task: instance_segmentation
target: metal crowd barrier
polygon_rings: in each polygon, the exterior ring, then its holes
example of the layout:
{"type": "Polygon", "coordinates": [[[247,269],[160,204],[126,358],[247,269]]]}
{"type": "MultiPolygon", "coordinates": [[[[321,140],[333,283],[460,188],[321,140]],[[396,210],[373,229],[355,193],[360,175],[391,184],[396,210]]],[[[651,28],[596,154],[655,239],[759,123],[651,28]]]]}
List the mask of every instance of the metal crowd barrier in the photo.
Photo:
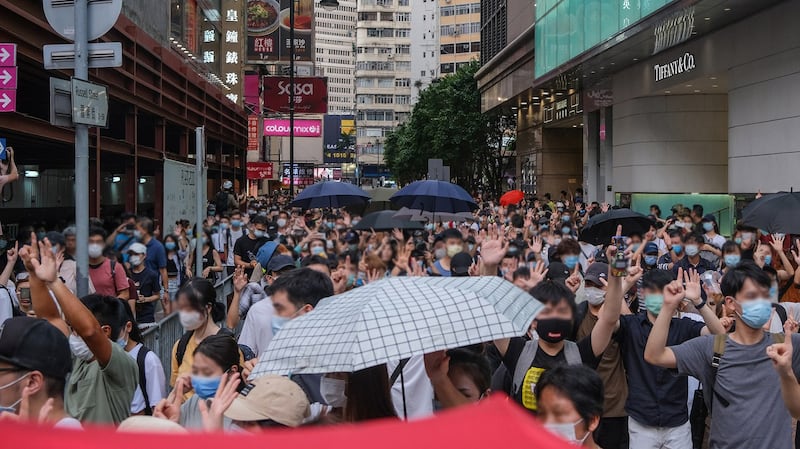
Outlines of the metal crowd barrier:
{"type": "MultiPolygon", "coordinates": [[[[171,373],[172,350],[174,345],[181,337],[184,331],[181,325],[177,311],[167,316],[166,316],[155,324],[142,331],[142,344],[152,350],[159,358],[164,369],[167,382],[169,382],[171,373]]],[[[233,293],[233,275],[230,275],[215,284],[216,296],[217,301],[227,304],[227,299],[228,295],[233,293]]]]}

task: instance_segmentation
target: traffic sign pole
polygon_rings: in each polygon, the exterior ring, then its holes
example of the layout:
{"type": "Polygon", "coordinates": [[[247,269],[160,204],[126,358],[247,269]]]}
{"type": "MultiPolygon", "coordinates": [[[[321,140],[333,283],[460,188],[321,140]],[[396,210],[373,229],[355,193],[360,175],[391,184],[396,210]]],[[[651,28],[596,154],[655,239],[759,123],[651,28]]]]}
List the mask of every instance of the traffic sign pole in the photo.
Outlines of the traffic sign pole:
{"type": "MultiPolygon", "coordinates": [[[[89,260],[88,251],[89,217],[89,181],[88,126],[84,124],[75,124],[75,196],[76,242],[76,255],[77,269],[76,284],[78,296],[82,297],[88,294],[88,278],[89,260]]],[[[88,0],[75,0],[75,41],[75,78],[88,81],[88,0]]]]}

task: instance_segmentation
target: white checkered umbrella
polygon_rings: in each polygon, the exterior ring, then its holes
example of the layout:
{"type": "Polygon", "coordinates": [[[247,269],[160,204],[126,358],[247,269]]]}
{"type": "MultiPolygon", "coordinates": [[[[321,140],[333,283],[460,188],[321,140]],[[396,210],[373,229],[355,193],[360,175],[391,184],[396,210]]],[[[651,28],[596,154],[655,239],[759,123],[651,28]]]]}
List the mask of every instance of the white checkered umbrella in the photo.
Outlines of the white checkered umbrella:
{"type": "Polygon", "coordinates": [[[382,280],[321,301],[312,312],[292,320],[283,327],[260,358],[251,379],[270,373],[285,375],[342,372],[353,372],[381,364],[441,350],[525,334],[542,305],[527,293],[499,277],[399,277],[382,280]]]}

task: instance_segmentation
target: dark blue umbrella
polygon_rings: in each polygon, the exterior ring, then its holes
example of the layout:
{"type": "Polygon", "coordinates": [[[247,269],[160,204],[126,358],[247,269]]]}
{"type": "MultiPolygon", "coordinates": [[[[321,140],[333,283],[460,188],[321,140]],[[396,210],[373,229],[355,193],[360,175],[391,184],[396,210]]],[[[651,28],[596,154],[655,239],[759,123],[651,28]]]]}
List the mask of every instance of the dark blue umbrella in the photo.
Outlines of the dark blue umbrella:
{"type": "Polygon", "coordinates": [[[305,210],[319,208],[340,208],[345,206],[365,204],[370,198],[368,194],[359,188],[351,184],[340,182],[320,182],[305,189],[299,194],[295,198],[290,204],[291,207],[298,207],[305,210]]]}
{"type": "Polygon", "coordinates": [[[447,182],[435,180],[424,180],[414,182],[400,190],[391,197],[390,201],[396,205],[401,207],[435,213],[449,213],[470,212],[478,207],[471,196],[460,186],[447,182]]]}

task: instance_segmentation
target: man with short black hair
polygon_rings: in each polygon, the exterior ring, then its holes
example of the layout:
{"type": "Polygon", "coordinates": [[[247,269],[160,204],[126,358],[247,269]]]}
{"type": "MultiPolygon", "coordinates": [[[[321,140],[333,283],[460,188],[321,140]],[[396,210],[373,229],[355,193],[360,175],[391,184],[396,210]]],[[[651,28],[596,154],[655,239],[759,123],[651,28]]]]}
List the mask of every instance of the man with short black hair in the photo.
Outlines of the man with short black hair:
{"type": "MultiPolygon", "coordinates": [[[[662,310],[654,324],[644,354],[646,362],[668,369],[677,369],[678,374],[696,376],[704,386],[704,399],[712,415],[709,447],[721,449],[750,448],[793,449],[791,417],[785,407],[781,406],[781,381],[767,353],[767,347],[783,339],[783,334],[768,334],[762,330],[772,311],[769,299],[770,278],[755,264],[744,262],[730,269],[722,279],[721,288],[726,305],[734,310],[737,317],[735,331],[727,335],[698,337],[675,346],[667,346],[669,329],[672,316],[687,292],[680,281],[674,281],[665,290],[662,310]]],[[[796,378],[800,374],[800,353],[794,352],[790,365],[796,378]]],[[[800,345],[800,335],[792,334],[793,347],[800,345]]]]}
{"type": "Polygon", "coordinates": [[[444,247],[445,253],[443,257],[434,262],[434,272],[443,277],[451,277],[451,261],[454,256],[460,253],[464,250],[463,243],[463,237],[460,231],[453,229],[446,229],[441,236],[444,243],[444,247]]]}
{"type": "Polygon", "coordinates": [[[266,218],[257,215],[252,217],[249,226],[248,233],[244,235],[236,241],[233,252],[235,264],[244,268],[249,277],[252,273],[257,263],[256,256],[261,246],[267,242],[268,238],[266,231],[267,227],[266,218]]]}
{"type": "Polygon", "coordinates": [[[80,422],[68,415],[64,409],[64,393],[66,378],[72,367],[72,359],[68,340],[60,330],[45,320],[28,317],[14,317],[0,324],[0,385],[5,385],[0,391],[0,421],[8,414],[17,415],[22,411],[20,407],[23,400],[27,395],[27,416],[18,416],[18,419],[31,422],[52,424],[54,428],[66,428],[81,429],[80,422]],[[49,409],[43,417],[41,413],[47,406],[49,409]]]}
{"type": "Polygon", "coordinates": [[[140,217],[137,222],[136,236],[138,240],[146,246],[147,253],[147,257],[145,261],[147,267],[159,274],[161,288],[159,294],[163,305],[167,300],[168,285],[169,281],[167,270],[167,263],[166,250],[163,244],[154,237],[154,224],[152,219],[145,217],[140,217]]]}

